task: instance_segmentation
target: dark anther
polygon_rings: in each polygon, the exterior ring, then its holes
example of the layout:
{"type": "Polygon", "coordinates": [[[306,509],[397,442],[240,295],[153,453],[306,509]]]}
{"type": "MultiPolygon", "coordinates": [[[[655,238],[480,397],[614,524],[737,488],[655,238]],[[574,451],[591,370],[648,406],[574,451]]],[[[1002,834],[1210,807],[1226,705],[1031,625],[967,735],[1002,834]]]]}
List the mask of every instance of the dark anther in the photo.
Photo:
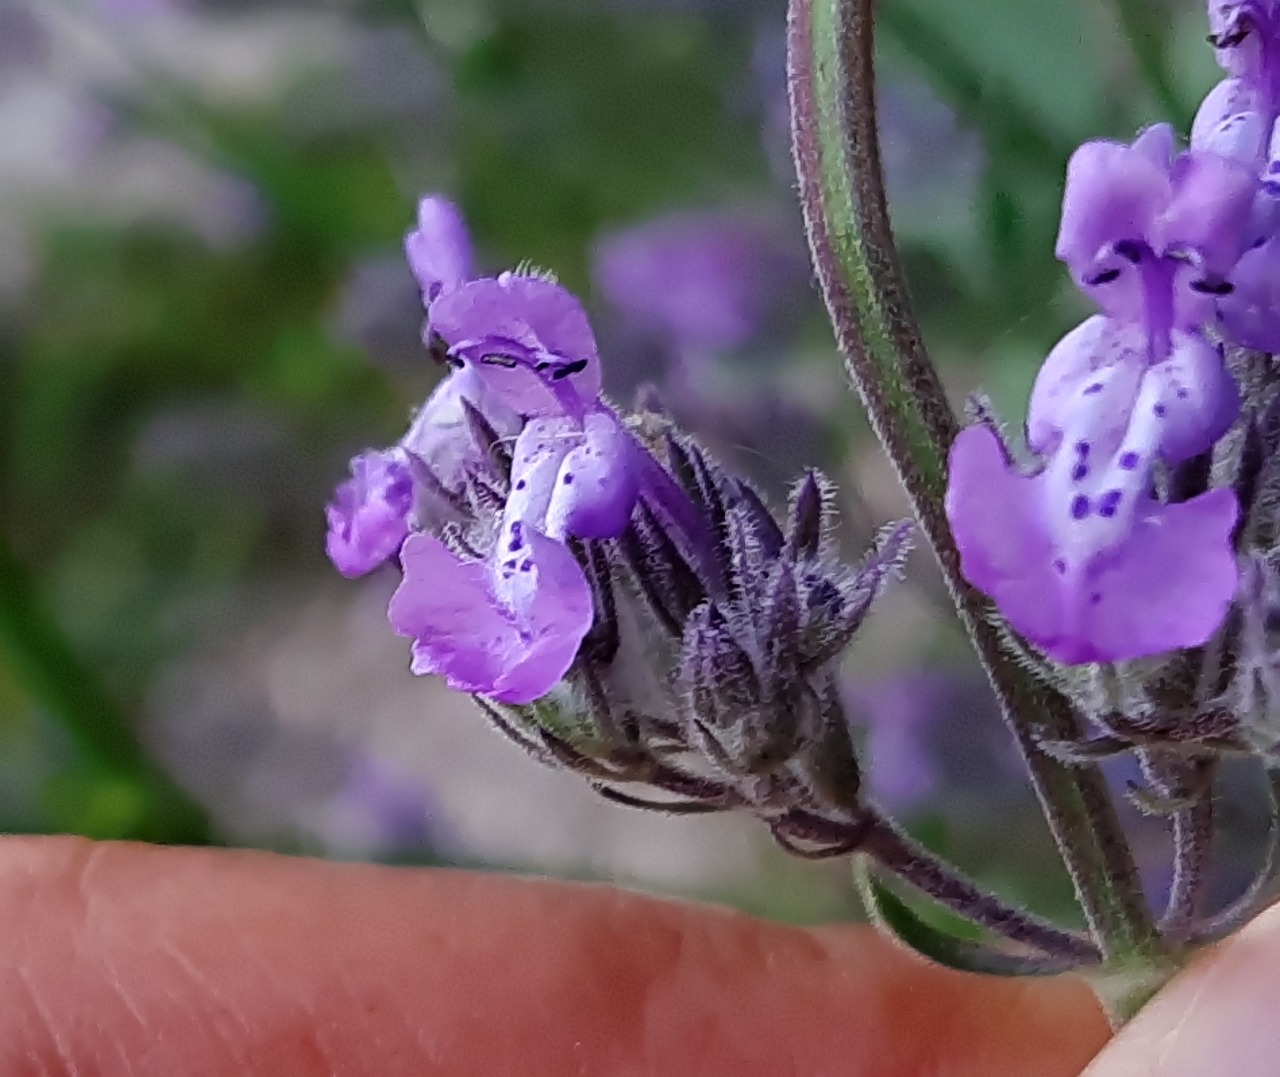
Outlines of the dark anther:
{"type": "Polygon", "coordinates": [[[581,359],[563,365],[556,368],[551,375],[552,381],[558,381],[580,372],[586,369],[588,365],[588,359],[581,359]]]}
{"type": "Polygon", "coordinates": [[[518,366],[518,360],[511,357],[499,354],[491,354],[480,357],[483,364],[500,367],[506,369],[511,369],[518,366]]]}
{"type": "Polygon", "coordinates": [[[1224,296],[1232,294],[1234,290],[1234,286],[1231,282],[1223,280],[1202,279],[1191,282],[1190,288],[1198,293],[1217,296],[1224,296]]]}
{"type": "Polygon", "coordinates": [[[1120,277],[1122,271],[1118,268],[1114,268],[1102,272],[1090,278],[1086,279],[1086,284],[1090,286],[1096,286],[1108,284],[1115,281],[1120,277]]]}
{"type": "Polygon", "coordinates": [[[1234,29],[1226,33],[1220,34],[1207,34],[1207,41],[1216,48],[1232,48],[1238,46],[1246,39],[1253,28],[1248,19],[1240,19],[1234,29]]]}

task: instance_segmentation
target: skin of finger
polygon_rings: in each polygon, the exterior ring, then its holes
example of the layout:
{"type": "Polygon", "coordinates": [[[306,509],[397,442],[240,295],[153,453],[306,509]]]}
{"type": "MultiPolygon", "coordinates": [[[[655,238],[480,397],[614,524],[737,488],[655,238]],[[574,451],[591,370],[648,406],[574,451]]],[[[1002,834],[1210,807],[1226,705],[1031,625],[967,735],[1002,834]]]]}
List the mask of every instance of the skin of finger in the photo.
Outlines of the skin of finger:
{"type": "Polygon", "coordinates": [[[1086,1072],[1086,1077],[1273,1077],[1280,1074],[1280,906],[1273,906],[1237,934],[1198,957],[1122,1030],[1086,1072]]]}
{"type": "Polygon", "coordinates": [[[655,899],[613,888],[449,871],[342,865],[247,851],[178,850],[67,839],[6,838],[0,842],[0,1069],[4,1075],[362,1075],[566,1077],[570,1075],[806,1075],[971,1075],[983,1077],[1075,1075],[1107,1038],[1106,1024],[1084,985],[1074,980],[1015,982],[972,977],[931,968],[864,928],[813,931],[759,921],[718,907],[655,899]]]}

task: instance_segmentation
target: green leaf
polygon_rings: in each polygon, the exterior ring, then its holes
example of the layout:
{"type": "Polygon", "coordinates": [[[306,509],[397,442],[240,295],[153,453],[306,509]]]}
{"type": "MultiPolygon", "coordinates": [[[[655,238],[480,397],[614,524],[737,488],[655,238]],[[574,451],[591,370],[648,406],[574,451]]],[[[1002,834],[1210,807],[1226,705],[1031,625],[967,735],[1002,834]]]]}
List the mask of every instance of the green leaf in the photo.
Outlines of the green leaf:
{"type": "Polygon", "coordinates": [[[860,857],[855,863],[855,874],[864,903],[874,923],[906,946],[937,964],[959,971],[989,975],[1019,977],[1056,975],[1070,970],[1075,966],[1067,960],[1022,952],[960,937],[933,925],[917,913],[876,877],[873,863],[860,857]]]}

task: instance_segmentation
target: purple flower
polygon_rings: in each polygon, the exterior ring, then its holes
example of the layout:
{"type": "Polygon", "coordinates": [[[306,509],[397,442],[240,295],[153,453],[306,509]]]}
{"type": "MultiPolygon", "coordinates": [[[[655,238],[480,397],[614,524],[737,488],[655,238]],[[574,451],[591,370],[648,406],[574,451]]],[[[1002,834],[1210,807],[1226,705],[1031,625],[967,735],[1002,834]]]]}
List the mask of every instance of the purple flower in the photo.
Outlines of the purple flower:
{"type": "Polygon", "coordinates": [[[470,363],[482,370],[487,387],[507,406],[524,415],[582,414],[600,396],[601,374],[595,339],[585,312],[577,298],[546,277],[504,273],[497,277],[473,280],[441,295],[428,309],[428,331],[438,335],[449,345],[449,354],[457,361],[470,363]]]}
{"type": "Polygon", "coordinates": [[[392,598],[388,616],[395,631],[414,640],[412,669],[415,673],[441,675],[455,690],[484,694],[505,703],[528,703],[548,693],[569,668],[593,619],[592,592],[569,548],[531,528],[526,532],[518,523],[510,533],[521,539],[519,569],[508,576],[494,571],[489,563],[457,557],[437,537],[423,533],[410,536],[401,554],[406,577],[392,598]]]}
{"type": "Polygon", "coordinates": [[[1236,590],[1238,574],[1232,538],[1239,509],[1233,491],[1220,488],[1181,503],[1163,503],[1153,494],[1156,464],[1175,465],[1210,449],[1227,431],[1241,410],[1239,392],[1220,354],[1201,331],[1242,252],[1256,185],[1247,168],[1216,154],[1193,151],[1174,157],[1172,131],[1157,126],[1129,146],[1098,141],[1081,146],[1069,164],[1057,253],[1104,311],[1067,334],[1048,356],[1031,393],[1026,439],[1043,464],[1035,474],[1022,474],[1013,466],[994,432],[983,426],[963,431],[952,448],[947,506],[966,579],[993,598],[1011,625],[1047,654],[1067,664],[1127,660],[1203,643],[1219,628],[1236,590]]]}
{"type": "Polygon", "coordinates": [[[519,419],[492,396],[474,370],[458,369],[443,380],[418,412],[402,441],[392,448],[362,452],[351,460],[351,477],[338,486],[326,511],[328,526],[326,548],[330,559],[343,575],[354,578],[372,571],[396,555],[410,529],[444,521],[451,514],[444,496],[461,485],[468,468],[475,464],[481,452],[467,432],[463,400],[482,410],[498,433],[510,434],[519,428],[519,419]],[[421,479],[422,468],[427,467],[436,481],[424,483],[421,479]]]}
{"type": "Polygon", "coordinates": [[[1056,254],[1070,269],[1078,285],[1109,315],[1129,320],[1143,319],[1157,341],[1174,326],[1198,325],[1213,317],[1215,297],[1230,289],[1226,279],[1247,246],[1257,180],[1249,168],[1219,154],[1194,150],[1174,156],[1174,135],[1169,125],[1158,125],[1145,131],[1131,146],[1105,141],[1086,142],[1069,161],[1056,254]]]}
{"type": "Polygon", "coordinates": [[[1146,494],[1113,497],[1110,489],[1094,500],[1081,493],[1065,503],[1054,499],[1053,465],[1038,477],[1021,476],[1010,467],[994,434],[984,427],[965,429],[953,444],[947,508],[961,554],[964,577],[992,597],[1013,628],[1051,657],[1068,664],[1127,660],[1204,643],[1219,627],[1237,587],[1237,567],[1230,537],[1238,516],[1233,492],[1218,488],[1184,503],[1161,505],[1146,494]],[[1108,528],[1113,510],[1121,522],[1108,528]]]}
{"type": "Polygon", "coordinates": [[[391,602],[390,617],[395,631],[414,639],[414,672],[444,675],[452,687],[511,703],[528,703],[545,694],[564,676],[593,620],[592,592],[581,567],[566,544],[568,540],[616,537],[626,529],[639,492],[641,451],[612,410],[599,401],[600,371],[593,334],[578,300],[549,279],[512,274],[472,281],[442,293],[429,309],[429,329],[447,341],[452,359],[465,364],[459,374],[475,378],[498,406],[514,408],[528,417],[513,446],[508,491],[488,550],[453,550],[435,535],[415,535],[405,544],[401,558],[406,577],[391,602]]]}
{"type": "Polygon", "coordinates": [[[469,233],[461,213],[453,203],[439,196],[427,196],[420,200],[418,211],[418,227],[405,237],[405,251],[410,267],[422,293],[425,303],[430,304],[444,292],[462,285],[473,276],[473,254],[469,233]]]}
{"type": "Polygon", "coordinates": [[[409,531],[409,517],[413,507],[414,485],[406,456],[400,449],[366,451],[351,460],[351,477],[340,484],[326,510],[328,527],[326,550],[331,561],[343,576],[357,577],[368,573],[396,554],[409,531]]]}
{"type": "Polygon", "coordinates": [[[595,253],[593,278],[607,300],[639,325],[669,340],[677,350],[701,354],[729,351],[746,343],[760,328],[777,287],[779,247],[756,221],[722,214],[680,213],[667,215],[602,239],[595,253]]]}
{"type": "Polygon", "coordinates": [[[1280,4],[1273,0],[1210,0],[1208,7],[1211,42],[1215,45],[1219,64],[1232,75],[1248,79],[1260,84],[1280,77],[1280,4]]]}
{"type": "Polygon", "coordinates": [[[609,409],[598,405],[581,421],[568,416],[534,418],[516,440],[511,469],[511,487],[492,548],[483,560],[452,552],[437,536],[413,535],[401,552],[405,578],[392,599],[389,614],[394,630],[413,639],[413,671],[442,675],[454,689],[485,694],[505,703],[528,703],[546,694],[564,676],[594,618],[592,591],[566,540],[570,538],[602,538],[620,535],[629,521],[639,490],[638,448],[609,409]]]}
{"type": "Polygon", "coordinates": [[[1239,409],[1238,392],[1215,350],[1196,332],[1174,331],[1168,357],[1153,365],[1142,326],[1096,316],[1068,334],[1050,354],[1033,390],[1028,419],[1028,441],[1046,462],[1039,474],[1023,475],[1011,466],[993,432],[980,426],[963,431],[953,447],[947,506],[967,579],[993,598],[1010,624],[1051,657],[1069,664],[1130,659],[1203,643],[1219,626],[1237,587],[1237,568],[1231,537],[1238,513],[1234,493],[1222,488],[1179,504],[1161,504],[1150,494],[1154,462],[1175,464],[1208,448],[1226,431],[1239,409]]]}
{"type": "Polygon", "coordinates": [[[1280,273],[1280,5],[1270,0],[1217,0],[1208,6],[1211,28],[1220,63],[1230,74],[1207,95],[1196,115],[1191,134],[1192,147],[1224,155],[1249,167],[1260,180],[1246,239],[1248,252],[1241,258],[1231,279],[1235,289],[1220,302],[1222,331],[1234,344],[1269,352],[1280,350],[1280,315],[1276,303],[1280,273]]]}

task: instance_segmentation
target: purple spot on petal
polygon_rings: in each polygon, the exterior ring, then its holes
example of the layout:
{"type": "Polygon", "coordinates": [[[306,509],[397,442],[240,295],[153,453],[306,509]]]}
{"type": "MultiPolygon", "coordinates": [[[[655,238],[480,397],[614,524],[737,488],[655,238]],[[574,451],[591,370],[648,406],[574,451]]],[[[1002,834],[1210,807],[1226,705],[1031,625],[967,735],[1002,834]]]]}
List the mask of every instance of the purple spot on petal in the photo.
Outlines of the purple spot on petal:
{"type": "Polygon", "coordinates": [[[1123,497],[1122,490],[1109,490],[1102,495],[1097,510],[1099,516],[1110,518],[1115,516],[1123,497]]]}
{"type": "Polygon", "coordinates": [[[1089,597],[1089,604],[1095,606],[1100,604],[1102,600],[1102,595],[1097,592],[1092,592],[1089,597]]]}
{"type": "Polygon", "coordinates": [[[1119,465],[1121,469],[1130,471],[1136,470],[1140,462],[1140,455],[1135,452],[1129,451],[1122,454],[1119,459],[1119,465]]]}
{"type": "Polygon", "coordinates": [[[1078,494],[1073,498],[1070,509],[1072,518],[1076,520],[1084,519],[1088,515],[1090,507],[1090,502],[1088,497],[1082,494],[1078,494]]]}
{"type": "Polygon", "coordinates": [[[1089,470],[1086,464],[1080,462],[1074,468],[1071,474],[1072,481],[1077,482],[1083,481],[1088,476],[1089,470]]]}
{"type": "Polygon", "coordinates": [[[523,479],[519,479],[515,485],[515,489],[519,491],[523,491],[527,486],[527,481],[523,479]]]}
{"type": "Polygon", "coordinates": [[[1165,404],[1161,403],[1157,403],[1153,408],[1153,414],[1158,418],[1162,418],[1166,416],[1167,412],[1167,408],[1165,404]]]}
{"type": "Polygon", "coordinates": [[[562,479],[562,483],[565,485],[569,485],[573,483],[574,479],[573,473],[565,473],[562,479]]]}
{"type": "Polygon", "coordinates": [[[1082,459],[1086,459],[1089,455],[1091,448],[1090,443],[1083,440],[1076,443],[1075,450],[1078,456],[1082,459]]]}
{"type": "Polygon", "coordinates": [[[1103,390],[1103,383],[1099,382],[1094,382],[1087,386],[1083,391],[1083,395],[1093,395],[1103,390]]]}
{"type": "Polygon", "coordinates": [[[1177,388],[1176,393],[1177,397],[1184,400],[1188,398],[1189,394],[1188,390],[1184,388],[1177,388]]]}
{"type": "Polygon", "coordinates": [[[1053,563],[1053,569],[1060,574],[1065,574],[1067,569],[1066,563],[1064,559],[1056,559],[1053,563]]]}

